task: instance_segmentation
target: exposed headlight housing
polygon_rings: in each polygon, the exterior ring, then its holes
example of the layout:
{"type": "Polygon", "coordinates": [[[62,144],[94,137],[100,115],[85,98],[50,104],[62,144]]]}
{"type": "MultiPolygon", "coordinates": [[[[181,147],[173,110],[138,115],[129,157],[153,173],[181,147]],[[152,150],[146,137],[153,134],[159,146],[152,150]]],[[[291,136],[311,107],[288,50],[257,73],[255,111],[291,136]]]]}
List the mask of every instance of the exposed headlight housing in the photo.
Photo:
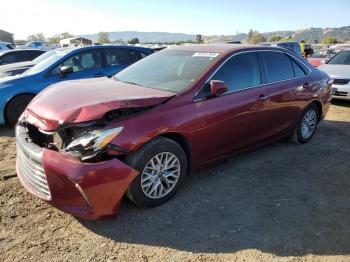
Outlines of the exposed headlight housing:
{"type": "Polygon", "coordinates": [[[95,156],[109,144],[114,138],[118,136],[123,129],[123,127],[116,128],[105,130],[96,130],[88,132],[83,133],[77,138],[70,143],[63,151],[68,152],[76,156],[80,156],[81,160],[85,160],[95,156]]]}

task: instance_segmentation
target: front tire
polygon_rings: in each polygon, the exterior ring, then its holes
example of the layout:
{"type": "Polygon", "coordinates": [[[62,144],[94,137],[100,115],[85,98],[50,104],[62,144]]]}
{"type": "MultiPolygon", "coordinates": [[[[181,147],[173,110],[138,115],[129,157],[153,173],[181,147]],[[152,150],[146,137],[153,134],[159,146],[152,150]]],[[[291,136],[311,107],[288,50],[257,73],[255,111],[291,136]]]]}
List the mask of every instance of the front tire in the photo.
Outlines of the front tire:
{"type": "Polygon", "coordinates": [[[11,100],[10,100],[6,106],[5,113],[5,117],[8,124],[12,126],[16,125],[17,122],[19,118],[23,112],[30,102],[34,97],[35,96],[27,94],[23,94],[15,97],[11,100]]]}
{"type": "Polygon", "coordinates": [[[158,137],[148,143],[139,150],[128,155],[125,162],[136,170],[140,172],[130,185],[126,193],[127,197],[137,205],[141,207],[149,207],[159,205],[169,200],[176,192],[184,180],[187,173],[187,160],[186,155],[182,147],[173,140],[163,137],[158,137]]]}
{"type": "Polygon", "coordinates": [[[293,136],[291,139],[291,141],[297,144],[303,144],[309,142],[313,136],[317,128],[317,127],[319,120],[319,114],[318,109],[313,103],[306,108],[301,116],[296,128],[293,136]]]}

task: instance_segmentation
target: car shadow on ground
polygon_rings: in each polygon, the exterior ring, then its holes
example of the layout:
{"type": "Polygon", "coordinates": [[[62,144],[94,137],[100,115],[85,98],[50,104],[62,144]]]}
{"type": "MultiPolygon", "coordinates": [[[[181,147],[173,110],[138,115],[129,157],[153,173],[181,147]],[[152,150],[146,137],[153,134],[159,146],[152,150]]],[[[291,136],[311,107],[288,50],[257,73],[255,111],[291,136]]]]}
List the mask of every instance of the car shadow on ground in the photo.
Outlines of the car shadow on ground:
{"type": "Polygon", "coordinates": [[[350,177],[349,173],[350,167],[350,123],[346,122],[324,121],[311,143],[303,145],[294,145],[286,142],[282,142],[259,149],[253,152],[231,158],[212,167],[200,170],[188,176],[183,186],[172,200],[158,207],[147,209],[138,208],[129,201],[124,199],[118,218],[95,221],[79,221],[86,227],[96,233],[118,242],[122,242],[167,247],[185,251],[207,253],[229,253],[245,249],[255,249],[283,256],[293,255],[318,254],[327,255],[350,254],[350,177]]]}
{"type": "Polygon", "coordinates": [[[13,128],[6,126],[0,126],[0,137],[14,137],[15,135],[15,133],[14,128],[13,128]]]}
{"type": "Polygon", "coordinates": [[[333,105],[345,107],[350,107],[350,101],[348,100],[333,99],[332,102],[333,105]]]}

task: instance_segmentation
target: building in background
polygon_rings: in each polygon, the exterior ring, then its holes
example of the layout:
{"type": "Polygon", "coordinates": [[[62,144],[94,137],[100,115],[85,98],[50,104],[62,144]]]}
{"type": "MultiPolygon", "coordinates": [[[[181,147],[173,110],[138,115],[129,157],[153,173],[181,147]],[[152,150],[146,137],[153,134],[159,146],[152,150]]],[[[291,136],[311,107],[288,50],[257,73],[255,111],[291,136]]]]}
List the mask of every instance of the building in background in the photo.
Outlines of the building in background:
{"type": "Polygon", "coordinates": [[[68,38],[60,40],[60,46],[63,47],[76,47],[81,46],[92,45],[92,40],[86,38],[80,37],[76,37],[74,38],[68,38]]]}
{"type": "Polygon", "coordinates": [[[13,34],[10,33],[0,29],[0,42],[6,42],[15,44],[14,43],[14,38],[13,34]]]}

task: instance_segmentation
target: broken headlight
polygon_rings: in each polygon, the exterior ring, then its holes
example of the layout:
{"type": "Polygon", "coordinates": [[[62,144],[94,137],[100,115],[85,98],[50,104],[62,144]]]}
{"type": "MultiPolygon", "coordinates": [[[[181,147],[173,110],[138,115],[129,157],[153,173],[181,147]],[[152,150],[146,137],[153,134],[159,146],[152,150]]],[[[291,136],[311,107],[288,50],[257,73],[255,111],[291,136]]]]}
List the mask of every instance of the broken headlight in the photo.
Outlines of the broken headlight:
{"type": "Polygon", "coordinates": [[[123,127],[116,128],[105,130],[96,130],[83,133],[77,138],[72,141],[63,151],[65,152],[69,152],[76,156],[80,157],[82,160],[90,158],[94,156],[107,146],[114,138],[118,136],[123,129],[123,127]]]}

